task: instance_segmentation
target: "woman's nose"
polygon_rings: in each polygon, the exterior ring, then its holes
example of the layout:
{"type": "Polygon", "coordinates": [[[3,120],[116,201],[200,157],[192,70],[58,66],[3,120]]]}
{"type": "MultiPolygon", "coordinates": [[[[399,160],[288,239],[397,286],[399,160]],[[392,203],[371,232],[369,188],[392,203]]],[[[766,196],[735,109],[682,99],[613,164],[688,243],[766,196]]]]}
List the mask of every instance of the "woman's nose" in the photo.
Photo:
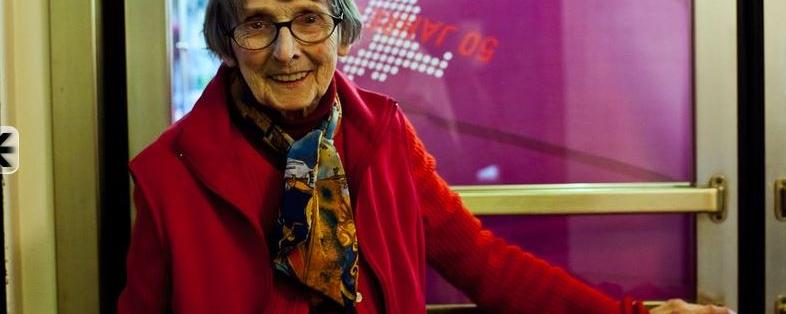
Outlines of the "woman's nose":
{"type": "Polygon", "coordinates": [[[273,54],[274,58],[281,62],[286,63],[290,62],[294,57],[296,59],[297,43],[291,31],[288,27],[282,27],[279,31],[279,33],[273,47],[273,54]]]}

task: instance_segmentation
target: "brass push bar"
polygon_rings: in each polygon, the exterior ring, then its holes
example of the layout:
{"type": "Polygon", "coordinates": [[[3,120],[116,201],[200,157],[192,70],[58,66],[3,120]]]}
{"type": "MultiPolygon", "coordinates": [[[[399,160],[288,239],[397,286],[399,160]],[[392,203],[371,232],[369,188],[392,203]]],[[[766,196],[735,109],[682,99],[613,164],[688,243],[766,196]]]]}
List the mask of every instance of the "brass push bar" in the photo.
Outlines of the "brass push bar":
{"type": "Polygon", "coordinates": [[[709,213],[714,220],[721,221],[725,218],[727,182],[723,176],[712,177],[706,186],[696,186],[689,183],[635,183],[613,184],[564,184],[530,185],[478,186],[457,186],[453,188],[461,197],[465,205],[476,215],[535,215],[653,213],[709,213]]]}

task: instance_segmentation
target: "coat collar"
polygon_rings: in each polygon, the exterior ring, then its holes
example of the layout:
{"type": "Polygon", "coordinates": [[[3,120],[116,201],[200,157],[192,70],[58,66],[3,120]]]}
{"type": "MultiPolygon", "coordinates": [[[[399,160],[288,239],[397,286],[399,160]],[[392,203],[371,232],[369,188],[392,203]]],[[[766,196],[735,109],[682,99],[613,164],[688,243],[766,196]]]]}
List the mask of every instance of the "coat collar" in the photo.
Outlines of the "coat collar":
{"type": "MultiPolygon", "coordinates": [[[[223,65],[208,85],[191,112],[178,123],[181,129],[175,143],[175,149],[184,160],[195,177],[214,193],[235,207],[251,224],[259,235],[264,235],[258,213],[262,202],[256,196],[248,167],[259,167],[258,161],[243,153],[251,145],[232,123],[227,105],[228,97],[227,84],[234,71],[230,68],[223,65]]],[[[363,175],[377,147],[379,134],[386,129],[397,108],[389,98],[378,95],[360,91],[341,73],[337,72],[334,76],[344,112],[341,125],[337,134],[336,143],[347,170],[351,190],[357,191],[357,187],[363,179],[363,175]]]]}

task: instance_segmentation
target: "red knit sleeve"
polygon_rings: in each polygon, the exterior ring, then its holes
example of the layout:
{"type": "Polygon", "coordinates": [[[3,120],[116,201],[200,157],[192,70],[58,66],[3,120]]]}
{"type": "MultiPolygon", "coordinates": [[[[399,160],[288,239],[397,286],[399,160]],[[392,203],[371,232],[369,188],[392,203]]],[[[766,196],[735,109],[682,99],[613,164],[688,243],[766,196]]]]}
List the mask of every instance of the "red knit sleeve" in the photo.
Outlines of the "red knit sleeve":
{"type": "Polygon", "coordinates": [[[640,303],[629,300],[617,301],[584,284],[558,267],[554,267],[517,247],[509,244],[481,227],[481,223],[463,205],[458,195],[451,191],[448,185],[435,171],[435,161],[426,151],[410,123],[405,121],[407,135],[412,153],[412,170],[419,185],[420,200],[425,229],[428,262],[456,287],[463,291],[482,309],[491,313],[648,313],[640,303]]]}

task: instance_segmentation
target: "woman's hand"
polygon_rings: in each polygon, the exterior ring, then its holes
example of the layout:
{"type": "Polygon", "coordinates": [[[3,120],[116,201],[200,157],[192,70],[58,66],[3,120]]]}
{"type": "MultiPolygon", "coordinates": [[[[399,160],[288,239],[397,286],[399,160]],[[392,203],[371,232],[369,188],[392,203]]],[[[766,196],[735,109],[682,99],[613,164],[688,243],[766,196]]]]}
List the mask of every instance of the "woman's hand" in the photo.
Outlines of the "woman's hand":
{"type": "Polygon", "coordinates": [[[679,299],[672,299],[661,305],[650,310],[650,314],[733,314],[736,313],[724,307],[712,305],[705,305],[691,304],[679,299]]]}

